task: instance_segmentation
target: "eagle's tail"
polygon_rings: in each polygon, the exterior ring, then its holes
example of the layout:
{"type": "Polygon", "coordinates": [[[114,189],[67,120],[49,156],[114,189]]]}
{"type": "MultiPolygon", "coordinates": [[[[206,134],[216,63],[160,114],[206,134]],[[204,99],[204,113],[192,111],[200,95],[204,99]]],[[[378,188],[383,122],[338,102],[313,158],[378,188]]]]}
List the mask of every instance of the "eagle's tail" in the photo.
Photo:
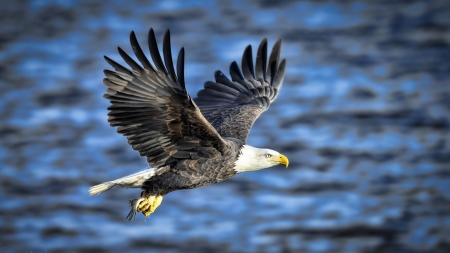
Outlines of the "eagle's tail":
{"type": "Polygon", "coordinates": [[[107,181],[109,182],[104,182],[100,184],[93,186],[89,188],[89,193],[91,196],[99,194],[116,186],[116,184],[111,181],[107,181]]]}
{"type": "Polygon", "coordinates": [[[138,188],[142,187],[143,183],[150,178],[155,175],[155,171],[152,167],[148,169],[144,170],[124,177],[111,181],[104,182],[100,184],[93,186],[89,188],[89,193],[91,196],[99,194],[112,188],[117,185],[118,185],[124,188],[138,188]]]}

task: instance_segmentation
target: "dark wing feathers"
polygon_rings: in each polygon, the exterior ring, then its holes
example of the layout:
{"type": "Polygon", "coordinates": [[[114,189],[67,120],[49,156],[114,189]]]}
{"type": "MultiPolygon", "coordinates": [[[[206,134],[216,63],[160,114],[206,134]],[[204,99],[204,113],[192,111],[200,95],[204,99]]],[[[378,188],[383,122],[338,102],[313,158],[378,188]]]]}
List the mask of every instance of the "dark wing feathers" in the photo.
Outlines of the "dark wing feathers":
{"type": "Polygon", "coordinates": [[[134,31],[132,31],[130,35],[130,43],[134,52],[134,53],[146,70],[151,70],[155,71],[154,67],[151,64],[143,52],[136,38],[134,31]]]}
{"type": "Polygon", "coordinates": [[[275,78],[278,66],[278,62],[280,57],[281,41],[282,40],[277,40],[273,47],[269,60],[268,65],[268,70],[270,78],[269,83],[273,83],[274,78],[275,78]]]}
{"type": "Polygon", "coordinates": [[[161,58],[158,47],[153,29],[151,28],[149,32],[148,39],[149,50],[153,61],[155,65],[158,70],[167,74],[167,71],[161,58]]]}
{"type": "Polygon", "coordinates": [[[276,90],[277,91],[280,89],[283,83],[284,79],[285,72],[286,66],[286,61],[287,60],[283,59],[280,64],[279,66],[273,82],[272,85],[276,90]]]}
{"type": "MultiPolygon", "coordinates": [[[[164,63],[159,53],[154,32],[151,28],[148,36],[150,53],[156,69],[145,56],[133,31],[130,36],[130,42],[137,59],[142,65],[140,65],[121,49],[119,47],[119,53],[132,70],[126,68],[105,56],[106,60],[116,71],[105,70],[104,84],[108,87],[104,97],[110,100],[112,105],[108,108],[108,121],[113,126],[118,126],[117,131],[128,138],[129,144],[143,156],[147,157],[149,165],[156,168],[175,162],[179,159],[202,157],[202,151],[209,149],[220,150],[226,148],[226,143],[211,124],[207,121],[186,91],[184,77],[184,49],[180,50],[177,63],[177,74],[173,66],[170,44],[170,34],[168,30],[164,36],[163,49],[164,63]]],[[[231,102],[232,96],[221,96],[223,89],[207,91],[207,96],[218,96],[227,103],[231,102]]],[[[237,90],[232,94],[236,95],[237,90]]]]}
{"type": "Polygon", "coordinates": [[[266,75],[267,55],[267,38],[264,38],[260,44],[258,48],[256,59],[256,76],[261,82],[262,80],[266,81],[266,75]]]}
{"type": "Polygon", "coordinates": [[[255,66],[253,65],[252,48],[250,45],[243,51],[241,70],[235,61],[230,64],[230,72],[231,80],[226,77],[221,71],[215,71],[215,82],[207,81],[204,86],[204,89],[198,92],[197,96],[194,100],[201,110],[203,114],[216,129],[222,137],[231,137],[246,141],[247,137],[254,122],[264,110],[265,111],[276,98],[281,87],[284,77],[286,65],[285,58],[280,62],[280,56],[281,40],[278,40],[274,45],[270,55],[269,60],[267,54],[267,39],[263,39],[258,48],[257,53],[255,66]]]}
{"type": "MultiPolygon", "coordinates": [[[[185,87],[184,72],[185,53],[184,48],[183,47],[181,49],[178,55],[177,64],[177,71],[179,79],[178,81],[182,87],[185,87]]],[[[184,90],[186,90],[185,88],[184,90]]]]}
{"type": "Polygon", "coordinates": [[[252,48],[251,45],[248,45],[244,51],[241,64],[243,73],[246,79],[249,80],[255,79],[255,74],[253,64],[252,48]]]}
{"type": "Polygon", "coordinates": [[[164,57],[165,65],[168,71],[169,77],[175,78],[175,80],[171,80],[171,81],[177,83],[178,81],[175,72],[173,64],[171,49],[170,36],[170,32],[168,29],[164,35],[163,52],[164,57]]]}

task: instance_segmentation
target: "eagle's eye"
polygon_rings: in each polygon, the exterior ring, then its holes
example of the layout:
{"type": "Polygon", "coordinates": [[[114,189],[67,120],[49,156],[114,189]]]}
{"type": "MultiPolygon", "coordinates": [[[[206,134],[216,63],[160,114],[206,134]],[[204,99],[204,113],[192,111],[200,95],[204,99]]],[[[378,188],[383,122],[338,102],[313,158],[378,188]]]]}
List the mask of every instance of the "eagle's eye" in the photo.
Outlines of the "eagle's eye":
{"type": "Polygon", "coordinates": [[[273,156],[270,154],[265,154],[266,159],[267,158],[271,158],[273,156]]]}

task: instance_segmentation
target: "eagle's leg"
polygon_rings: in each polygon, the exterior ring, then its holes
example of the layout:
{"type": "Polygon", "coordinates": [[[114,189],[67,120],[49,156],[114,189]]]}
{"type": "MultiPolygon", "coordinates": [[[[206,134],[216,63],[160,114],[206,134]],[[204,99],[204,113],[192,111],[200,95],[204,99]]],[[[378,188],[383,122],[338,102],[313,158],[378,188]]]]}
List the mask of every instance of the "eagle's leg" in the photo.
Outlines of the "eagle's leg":
{"type": "Polygon", "coordinates": [[[130,205],[131,209],[129,213],[125,219],[130,220],[135,216],[136,212],[143,212],[151,208],[152,205],[156,196],[155,195],[151,195],[147,192],[146,191],[142,191],[141,193],[141,197],[136,199],[130,200],[130,205]]]}
{"type": "Polygon", "coordinates": [[[151,208],[152,205],[154,201],[155,197],[155,195],[149,195],[145,197],[144,198],[139,204],[138,203],[137,210],[139,212],[143,212],[151,208]]]}
{"type": "Polygon", "coordinates": [[[150,209],[151,209],[152,213],[153,212],[158,208],[162,201],[163,197],[163,195],[157,195],[157,196],[154,201],[153,204],[150,209]]]}
{"type": "Polygon", "coordinates": [[[155,197],[154,195],[152,199],[153,200],[151,205],[145,210],[140,211],[144,214],[144,215],[148,217],[150,214],[154,212],[161,203],[163,198],[163,195],[158,195],[155,197]]]}

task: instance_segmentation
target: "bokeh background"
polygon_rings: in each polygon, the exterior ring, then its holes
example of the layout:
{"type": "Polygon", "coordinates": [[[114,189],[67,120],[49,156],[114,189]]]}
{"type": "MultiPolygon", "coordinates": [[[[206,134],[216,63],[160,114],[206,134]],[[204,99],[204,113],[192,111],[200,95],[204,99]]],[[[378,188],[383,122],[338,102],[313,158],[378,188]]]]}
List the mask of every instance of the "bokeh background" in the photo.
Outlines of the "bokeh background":
{"type": "Polygon", "coordinates": [[[0,1],[0,252],[342,252],[450,252],[450,5],[448,1],[236,1],[0,1]],[[88,186],[143,170],[147,162],[128,146],[125,138],[106,123],[108,102],[101,97],[105,90],[102,70],[109,67],[103,59],[103,54],[122,62],[115,47],[120,46],[131,54],[128,37],[133,29],[144,48],[149,27],[154,28],[160,42],[166,29],[171,28],[174,55],[183,45],[186,50],[186,78],[190,94],[194,95],[218,68],[226,73],[232,60],[239,60],[246,45],[251,44],[256,48],[262,38],[268,37],[270,46],[279,38],[283,39],[282,55],[288,62],[285,83],[278,99],[256,123],[248,140],[251,145],[275,149],[289,156],[292,165],[287,169],[280,166],[257,172],[242,174],[222,183],[200,189],[174,192],[166,196],[158,210],[149,219],[141,215],[127,223],[128,201],[140,193],[139,189],[114,189],[95,197],[88,197],[88,186]]]}

